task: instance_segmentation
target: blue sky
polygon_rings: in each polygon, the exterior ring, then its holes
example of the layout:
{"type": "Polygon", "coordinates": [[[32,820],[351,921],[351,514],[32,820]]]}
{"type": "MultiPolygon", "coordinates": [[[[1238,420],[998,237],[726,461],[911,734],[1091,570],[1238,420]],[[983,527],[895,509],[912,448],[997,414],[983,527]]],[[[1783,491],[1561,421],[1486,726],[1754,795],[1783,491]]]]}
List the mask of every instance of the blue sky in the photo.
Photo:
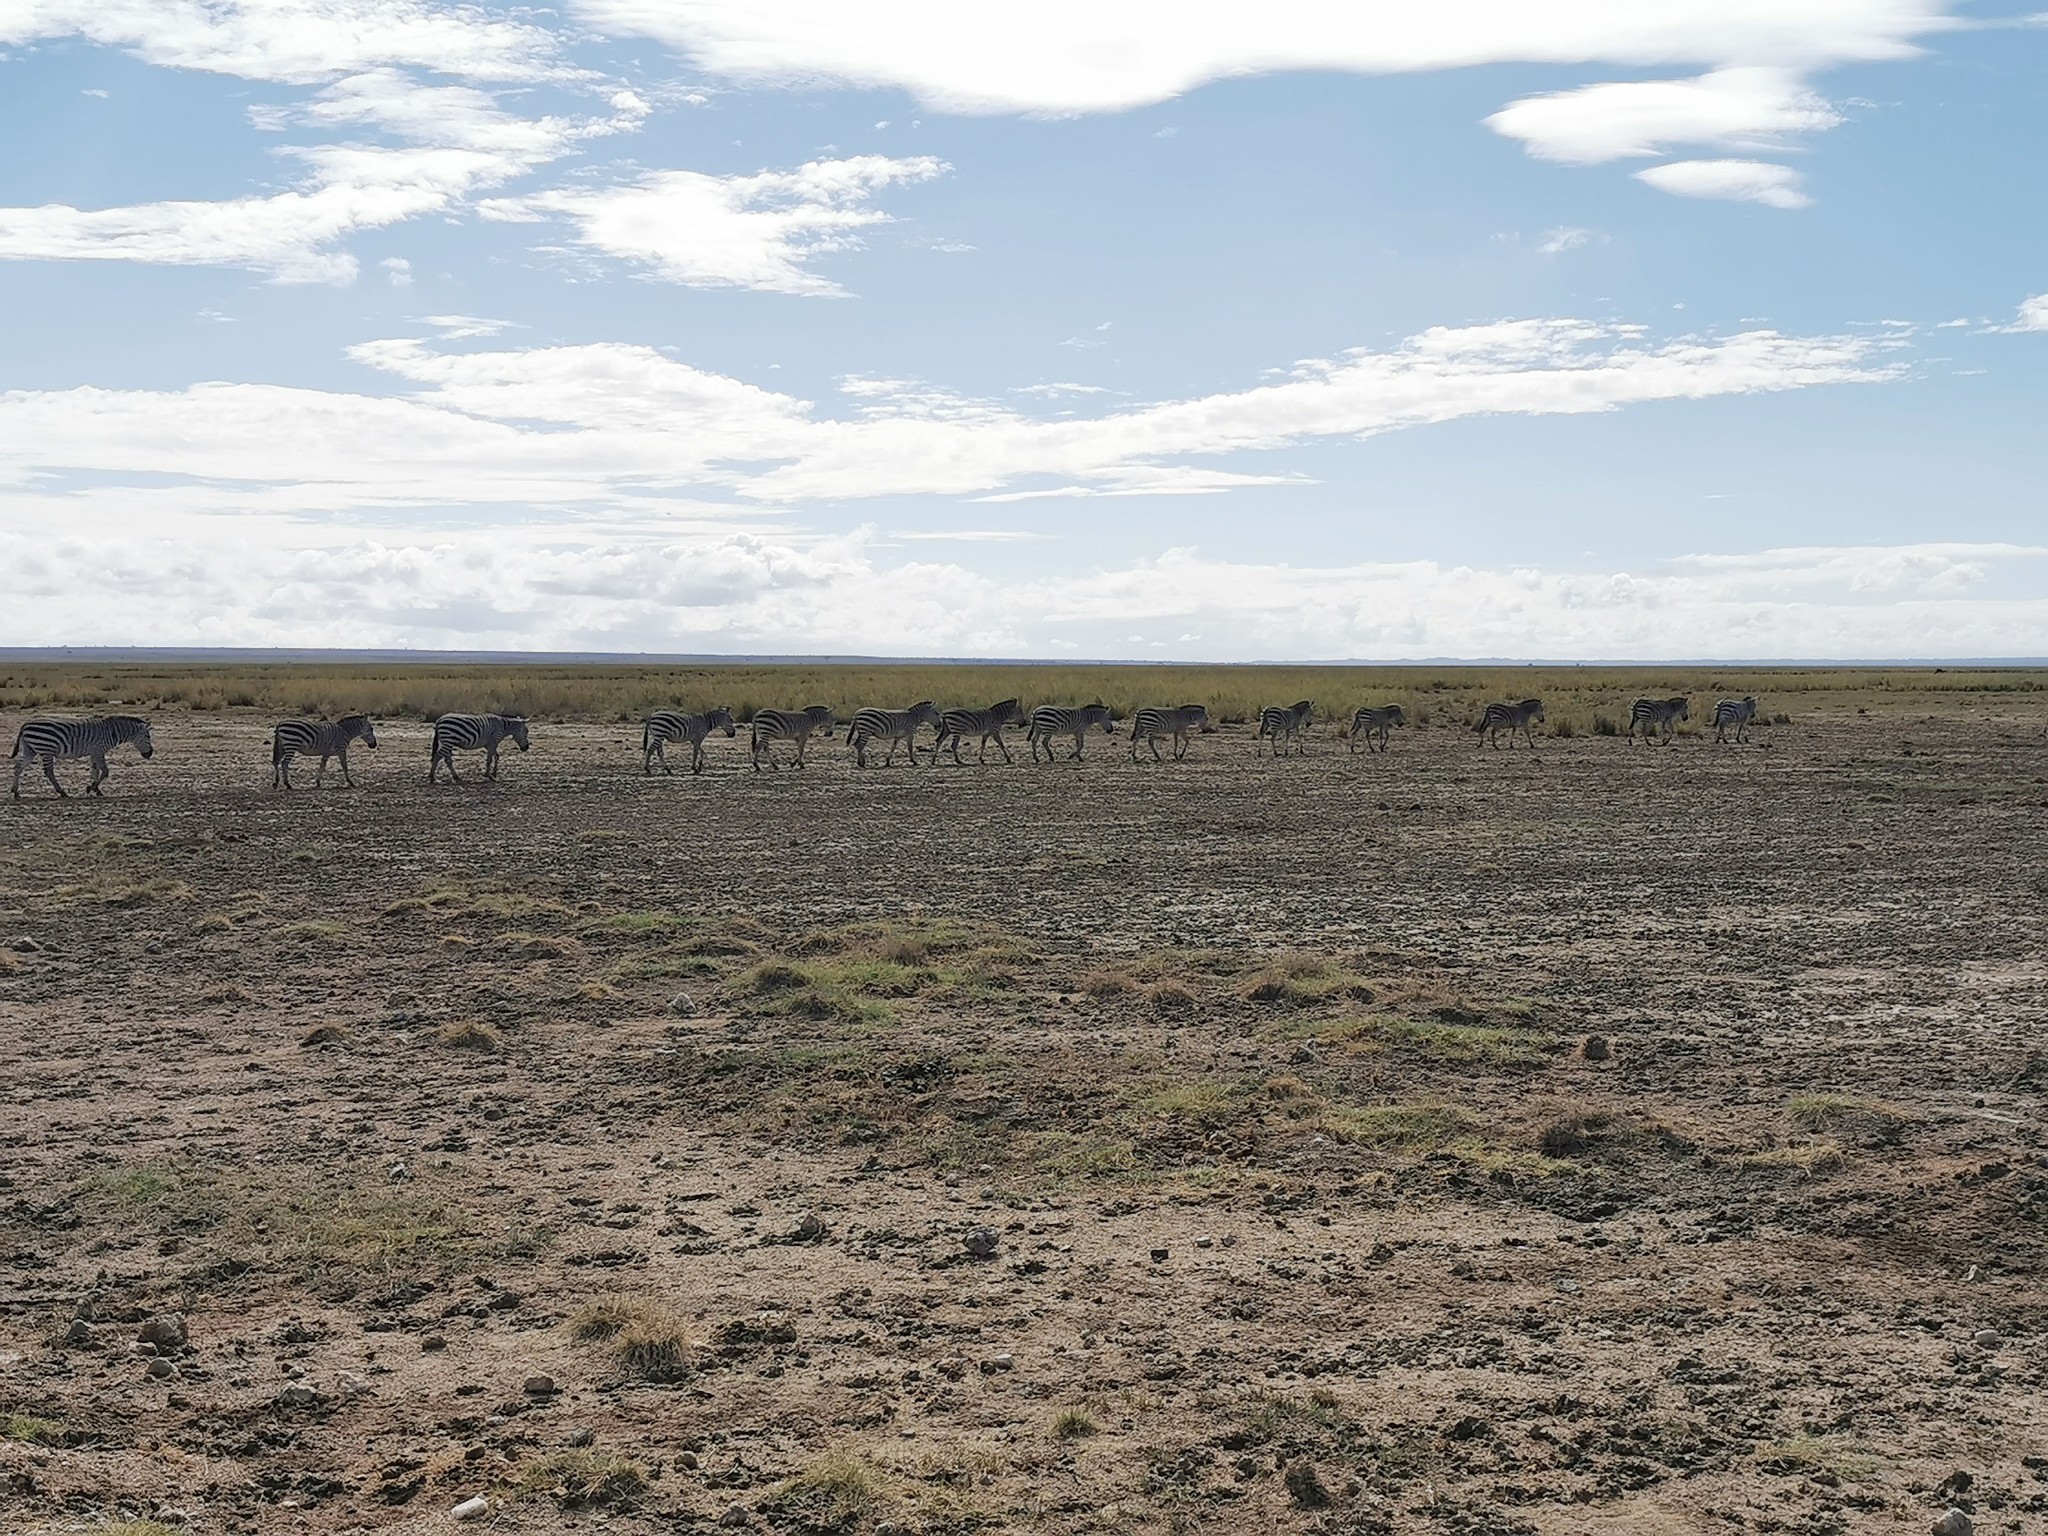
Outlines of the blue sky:
{"type": "Polygon", "coordinates": [[[575,0],[559,11],[436,6],[421,0],[0,0],[0,490],[0,644],[208,644],[1254,659],[2041,655],[2047,649],[2048,233],[2038,158],[2048,135],[2048,29],[2021,7],[1906,0],[1689,0],[1399,6],[575,0]]]}

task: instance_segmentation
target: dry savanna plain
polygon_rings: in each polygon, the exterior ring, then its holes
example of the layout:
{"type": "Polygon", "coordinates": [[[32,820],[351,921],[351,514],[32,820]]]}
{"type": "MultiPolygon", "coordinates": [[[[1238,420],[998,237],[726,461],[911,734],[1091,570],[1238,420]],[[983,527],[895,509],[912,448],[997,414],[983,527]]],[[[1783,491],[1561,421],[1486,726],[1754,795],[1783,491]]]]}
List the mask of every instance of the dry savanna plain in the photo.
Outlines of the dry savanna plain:
{"type": "Polygon", "coordinates": [[[105,799],[57,799],[33,776],[0,824],[0,1530],[135,1536],[380,1532],[1328,1532],[1540,1536],[2048,1530],[2048,933],[2048,675],[2015,671],[808,669],[0,667],[0,738],[37,709],[147,710],[157,754],[118,753],[105,799]],[[648,705],[983,702],[1014,692],[1029,702],[1212,702],[1221,727],[1163,765],[1097,735],[1080,763],[975,765],[855,770],[839,734],[797,771],[749,772],[744,740],[714,739],[705,775],[641,776],[637,716],[648,705]],[[376,708],[380,749],[353,754],[356,788],[271,790],[267,726],[283,712],[376,708]],[[493,784],[425,785],[429,713],[501,705],[533,712],[532,744],[493,784]],[[1611,735],[1635,693],[1758,696],[1752,741],[1718,745],[1695,716],[1668,749],[1611,735]],[[1530,751],[1479,746],[1477,705],[1533,693],[1553,703],[1530,751]],[[1325,707],[1300,757],[1261,756],[1246,716],[1306,695],[1325,707]],[[1385,756],[1351,752],[1328,717],[1393,699],[1411,716],[1385,756]]]}

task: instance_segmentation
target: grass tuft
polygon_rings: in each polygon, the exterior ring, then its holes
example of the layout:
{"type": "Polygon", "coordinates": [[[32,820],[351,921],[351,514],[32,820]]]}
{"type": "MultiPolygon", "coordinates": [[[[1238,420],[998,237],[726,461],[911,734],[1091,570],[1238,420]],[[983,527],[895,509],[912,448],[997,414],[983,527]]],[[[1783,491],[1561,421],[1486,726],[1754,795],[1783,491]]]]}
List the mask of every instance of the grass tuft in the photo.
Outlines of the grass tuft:
{"type": "Polygon", "coordinates": [[[525,1498],[548,1497],[566,1510],[630,1505],[647,1487],[647,1473],[637,1462],[608,1451],[587,1448],[561,1450],[522,1465],[513,1484],[515,1493],[525,1498]]]}

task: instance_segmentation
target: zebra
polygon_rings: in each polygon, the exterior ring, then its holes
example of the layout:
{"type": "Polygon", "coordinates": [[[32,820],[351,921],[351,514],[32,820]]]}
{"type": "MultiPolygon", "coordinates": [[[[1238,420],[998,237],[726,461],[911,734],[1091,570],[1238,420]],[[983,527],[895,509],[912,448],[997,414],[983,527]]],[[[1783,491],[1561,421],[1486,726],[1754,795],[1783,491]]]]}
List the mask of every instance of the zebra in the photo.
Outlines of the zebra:
{"type": "Polygon", "coordinates": [[[1113,734],[1116,728],[1109,709],[1099,701],[1082,707],[1039,706],[1032,711],[1029,719],[1028,736],[1035,763],[1042,745],[1047,763],[1054,760],[1053,737],[1070,736],[1074,739],[1074,750],[1068,761],[1081,760],[1084,736],[1091,727],[1098,727],[1106,734],[1113,734]]]}
{"type": "Polygon", "coordinates": [[[862,708],[855,713],[847,733],[859,767],[866,767],[866,751],[871,742],[887,741],[889,749],[883,766],[892,766],[894,753],[900,743],[908,746],[912,765],[916,765],[916,732],[924,726],[941,727],[941,714],[934,701],[919,701],[906,710],[892,711],[875,708],[862,708]]]}
{"type": "Polygon", "coordinates": [[[1748,726],[1757,713],[1757,703],[1753,696],[1739,700],[1722,700],[1716,706],[1714,714],[1717,741],[1726,742],[1726,729],[1731,725],[1736,728],[1736,742],[1746,742],[1748,738],[1748,726]]]}
{"type": "Polygon", "coordinates": [[[21,775],[34,759],[41,757],[46,778],[61,798],[68,795],[53,772],[57,758],[90,757],[93,769],[86,790],[90,795],[101,796],[100,786],[108,776],[107,754],[119,745],[132,744],[144,760],[154,756],[149,721],[140,717],[122,715],[79,720],[31,719],[20,728],[10,753],[15,759],[11,797],[19,800],[21,775]]]}
{"type": "Polygon", "coordinates": [[[1628,733],[1629,740],[1633,743],[1637,729],[1641,728],[1647,741],[1652,730],[1659,730],[1667,744],[1675,741],[1676,722],[1689,720],[1689,700],[1683,696],[1666,699],[1637,698],[1632,705],[1628,733]]]}
{"type": "Polygon", "coordinates": [[[962,739],[970,735],[978,738],[978,762],[985,761],[986,746],[992,738],[999,747],[1006,763],[1013,762],[1001,734],[1006,726],[1027,724],[1027,717],[1014,697],[983,709],[952,708],[943,712],[939,724],[939,738],[934,747],[934,763],[940,748],[950,743],[953,760],[960,764],[959,750],[962,739]]]}
{"type": "Polygon", "coordinates": [[[1298,753],[1306,753],[1302,738],[1310,722],[1313,708],[1312,701],[1304,700],[1287,707],[1268,707],[1262,710],[1258,739],[1271,738],[1273,755],[1279,755],[1283,741],[1294,741],[1298,753]]]}
{"type": "Polygon", "coordinates": [[[1131,760],[1137,760],[1137,745],[1141,739],[1148,742],[1155,761],[1161,760],[1157,742],[1161,736],[1174,738],[1174,760],[1183,760],[1188,749],[1188,734],[1195,729],[1205,733],[1212,730],[1206,708],[1198,703],[1169,708],[1141,708],[1134,714],[1130,748],[1131,760]]]}
{"type": "Polygon", "coordinates": [[[1504,729],[1508,733],[1510,750],[1515,746],[1515,733],[1519,730],[1527,737],[1532,750],[1534,745],[1531,723],[1545,721],[1544,708],[1540,699],[1529,699],[1513,704],[1496,702],[1488,704],[1476,729],[1481,736],[1483,744],[1489,741],[1498,749],[1498,734],[1504,729]]]}
{"type": "Polygon", "coordinates": [[[835,712],[830,706],[814,705],[799,711],[756,709],[750,722],[752,729],[750,751],[754,770],[759,771],[764,755],[771,769],[777,768],[771,749],[775,741],[791,741],[795,743],[794,767],[805,766],[805,751],[809,737],[815,732],[821,732],[826,739],[831,739],[836,722],[835,712]]]}
{"type": "Polygon", "coordinates": [[[1350,749],[1355,755],[1360,741],[1364,741],[1368,752],[1373,751],[1375,739],[1378,744],[1377,751],[1384,752],[1388,750],[1388,735],[1391,727],[1406,726],[1405,713],[1400,705],[1389,705],[1381,708],[1361,707],[1353,715],[1349,732],[1350,749]]]}
{"type": "Polygon", "coordinates": [[[509,738],[522,753],[529,749],[528,725],[523,717],[499,714],[449,714],[440,716],[434,723],[432,736],[429,782],[433,784],[442,762],[448,766],[450,782],[460,782],[455,768],[454,755],[456,751],[481,750],[485,753],[484,778],[495,782],[501,744],[509,738]]]}
{"type": "Polygon", "coordinates": [[[643,727],[643,773],[651,776],[655,762],[659,762],[665,775],[673,773],[665,757],[666,743],[687,741],[692,749],[692,773],[702,773],[705,757],[703,742],[712,731],[721,729],[728,738],[736,736],[736,722],[731,712],[723,708],[714,708],[702,714],[689,714],[674,710],[659,710],[645,720],[643,727]]]}
{"type": "Polygon", "coordinates": [[[288,773],[295,754],[319,755],[320,761],[315,782],[316,788],[321,785],[329,759],[338,757],[345,785],[354,787],[348,764],[349,746],[358,739],[371,750],[378,746],[371,717],[359,714],[346,716],[337,722],[294,720],[278,722],[273,729],[273,789],[293,789],[288,773]]]}

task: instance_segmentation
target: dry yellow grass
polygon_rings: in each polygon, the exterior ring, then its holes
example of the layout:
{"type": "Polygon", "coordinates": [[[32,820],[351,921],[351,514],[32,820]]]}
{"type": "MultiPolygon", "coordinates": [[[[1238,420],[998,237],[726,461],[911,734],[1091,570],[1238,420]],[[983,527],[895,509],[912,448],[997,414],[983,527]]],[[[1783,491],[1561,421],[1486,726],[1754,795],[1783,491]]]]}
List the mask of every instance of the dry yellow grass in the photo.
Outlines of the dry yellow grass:
{"type": "MultiPolygon", "coordinates": [[[[334,716],[359,711],[388,719],[426,719],[451,710],[493,709],[545,719],[629,720],[674,703],[729,706],[743,720],[756,708],[830,703],[844,717],[862,704],[899,704],[927,696],[946,702],[981,702],[1015,696],[1026,703],[1103,701],[1121,718],[1142,703],[1203,701],[1224,724],[1252,719],[1265,704],[1314,699],[1318,732],[1334,732],[1360,704],[1400,703],[1414,728],[1465,724],[1489,700],[1543,696],[1553,735],[1617,732],[1635,696],[1685,693],[1698,703],[1754,694],[1768,717],[1816,710],[1885,713],[1987,707],[2048,690],[2048,672],[2030,669],[1675,666],[1177,666],[881,663],[527,664],[456,664],[424,659],[400,662],[15,664],[0,673],[0,711],[182,708],[334,716]]],[[[1700,730],[1699,708],[1686,731],[1700,730]]]]}

